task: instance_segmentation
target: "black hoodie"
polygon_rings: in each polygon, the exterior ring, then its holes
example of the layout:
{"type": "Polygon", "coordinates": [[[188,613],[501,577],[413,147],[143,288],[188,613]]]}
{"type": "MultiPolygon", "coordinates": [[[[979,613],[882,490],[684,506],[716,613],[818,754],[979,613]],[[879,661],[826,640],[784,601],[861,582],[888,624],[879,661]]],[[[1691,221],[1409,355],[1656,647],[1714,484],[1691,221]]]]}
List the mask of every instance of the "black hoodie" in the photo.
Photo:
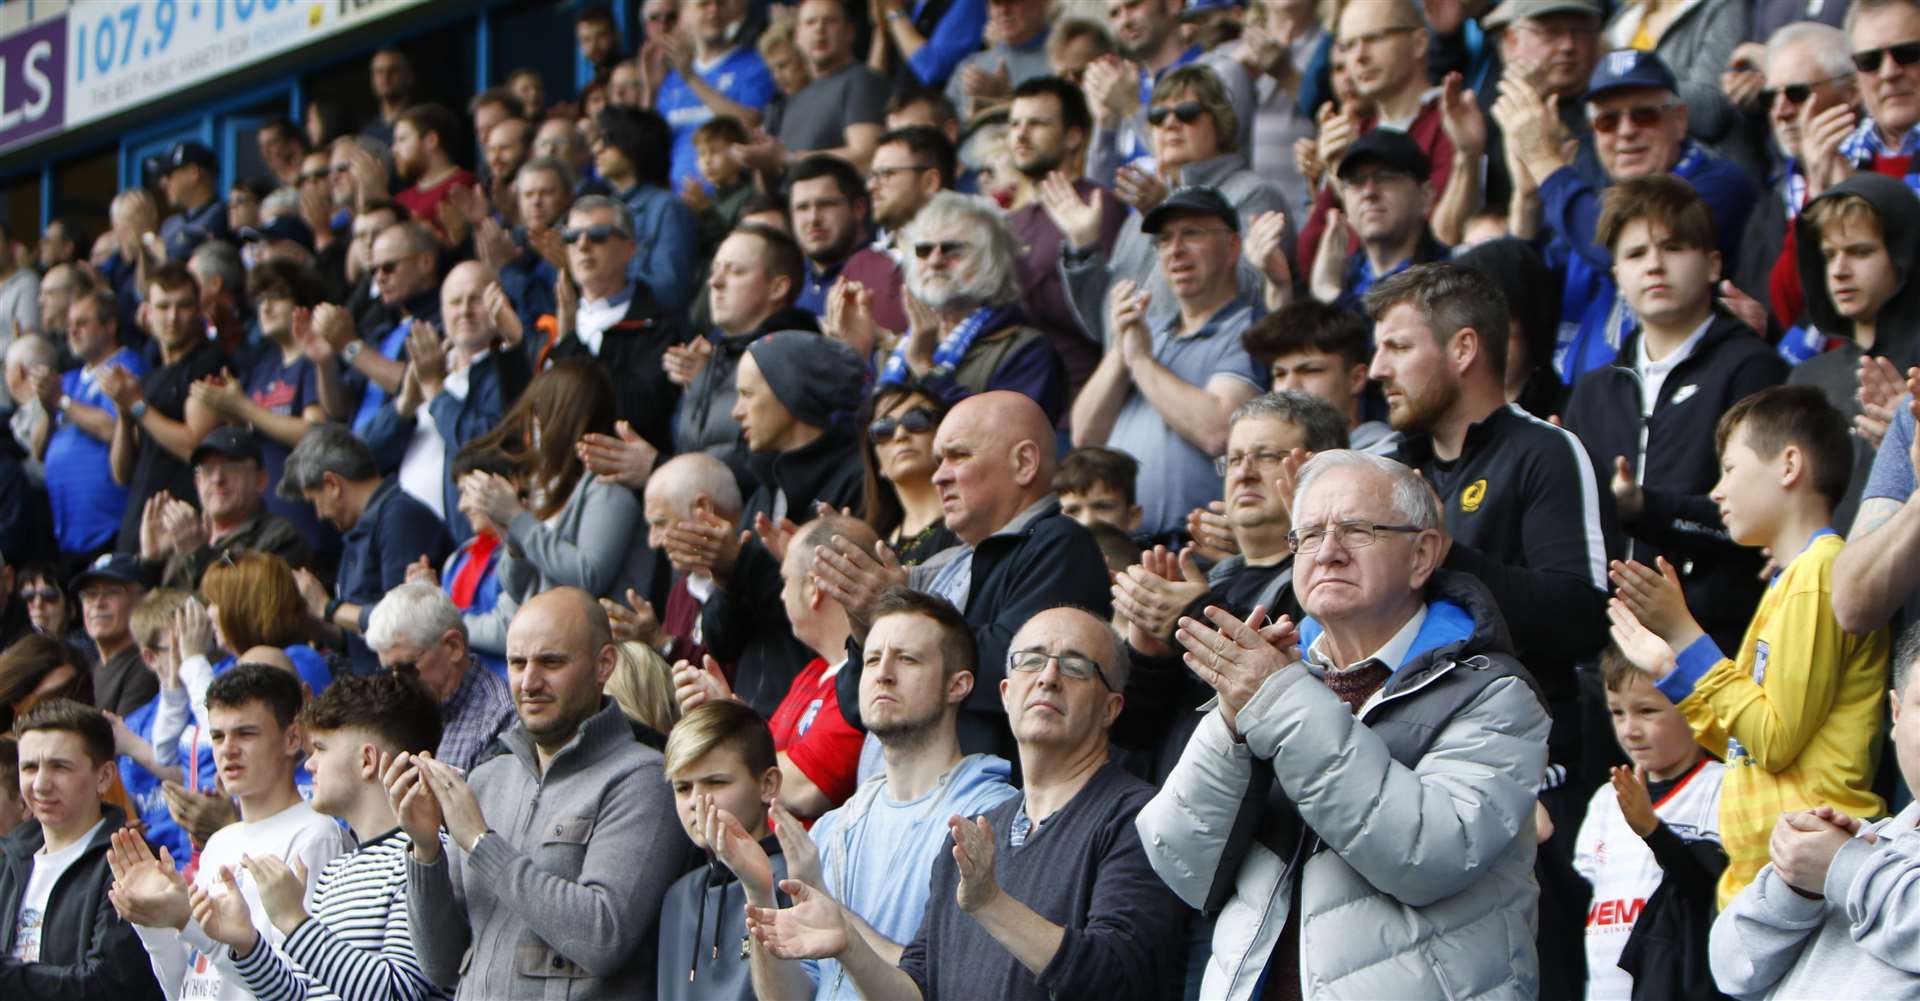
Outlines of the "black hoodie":
{"type": "MultiPolygon", "coordinates": [[[[1920,243],[1920,202],[1900,179],[1870,172],[1855,175],[1808,203],[1796,222],[1797,268],[1806,303],[1804,322],[1842,344],[1795,367],[1789,382],[1815,386],[1850,420],[1861,413],[1858,397],[1858,363],[1863,354],[1886,355],[1901,372],[1920,362],[1920,289],[1910,280],[1920,243]],[[1901,287],[1877,314],[1875,345],[1864,350],[1851,342],[1854,322],[1840,315],[1828,290],[1818,227],[1808,219],[1816,203],[1849,195],[1865,199],[1879,216],[1886,247],[1901,278],[1901,287]]],[[[1856,436],[1854,465],[1846,494],[1834,513],[1834,525],[1844,533],[1850,525],[1873,461],[1874,449],[1856,436]]]]}
{"type": "Polygon", "coordinates": [[[1610,483],[1617,456],[1625,456],[1643,490],[1643,510],[1636,520],[1623,522],[1627,557],[1650,566],[1662,555],[1679,570],[1689,610],[1724,649],[1737,649],[1764,587],[1759,552],[1732,542],[1709,494],[1719,475],[1715,428],[1721,415],[1747,395],[1781,383],[1788,373],[1784,361],[1750,328],[1729,314],[1715,310],[1695,347],[1668,373],[1648,417],[1643,418],[1643,379],[1634,366],[1643,329],[1636,329],[1622,345],[1614,363],[1588,372],[1576,385],[1564,417],[1564,426],[1580,437],[1600,478],[1610,483]]]}
{"type": "MultiPolygon", "coordinates": [[[[751,980],[745,925],[746,893],[735,875],[719,861],[711,860],[680,878],[670,887],[662,903],[659,923],[657,1001],[725,1001],[729,999],[753,1000],[755,996],[751,980]]],[[[788,875],[777,837],[770,836],[758,842],[769,858],[774,886],[788,875]]],[[[785,895],[776,891],[778,902],[787,905],[785,895]]]]}
{"type": "Polygon", "coordinates": [[[119,1001],[157,1001],[163,996],[134,928],[119,916],[106,896],[111,879],[106,857],[111,834],[121,828],[126,818],[116,806],[103,806],[103,822],[83,852],[55,882],[42,918],[38,962],[23,963],[13,959],[19,907],[32,874],[35,854],[44,846],[44,833],[37,821],[27,821],[0,841],[0,958],[0,993],[0,997],[54,1001],[87,1001],[109,998],[119,1001]]]}

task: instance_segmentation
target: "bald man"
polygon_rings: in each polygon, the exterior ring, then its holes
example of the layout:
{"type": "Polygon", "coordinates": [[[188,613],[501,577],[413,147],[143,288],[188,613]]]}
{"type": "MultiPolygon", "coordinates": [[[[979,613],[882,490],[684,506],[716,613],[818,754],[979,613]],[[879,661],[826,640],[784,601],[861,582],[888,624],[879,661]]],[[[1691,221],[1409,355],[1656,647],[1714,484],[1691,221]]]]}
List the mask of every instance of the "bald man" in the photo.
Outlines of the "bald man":
{"type": "Polygon", "coordinates": [[[452,475],[458,453],[467,444],[492,429],[532,379],[519,329],[502,329],[485,303],[485,290],[498,280],[495,271],[480,262],[466,261],[454,267],[440,286],[441,331],[425,320],[414,323],[406,341],[406,352],[415,378],[404,380],[398,393],[384,404],[363,433],[385,468],[398,463],[400,488],[432,509],[446,524],[456,545],[472,537],[474,530],[458,508],[460,493],[452,475]]]}
{"type": "Polygon", "coordinates": [[[590,594],[575,588],[558,588],[533,597],[514,616],[506,638],[509,681],[519,720],[499,738],[505,752],[479,762],[467,776],[425,754],[399,756],[382,776],[403,826],[413,839],[408,865],[408,905],[420,967],[431,980],[460,999],[534,999],[547,997],[556,978],[568,979],[570,998],[653,998],[657,911],[670,884],[689,867],[690,845],[678,826],[660,752],[638,740],[641,732],[603,692],[618,659],[606,613],[590,594]],[[449,836],[444,848],[438,832],[444,824],[449,836]]]}
{"type": "MultiPolygon", "coordinates": [[[[630,595],[643,631],[638,639],[660,651],[670,664],[683,660],[698,666],[709,652],[701,638],[699,623],[704,603],[715,587],[707,568],[674,560],[679,550],[666,546],[666,534],[673,523],[708,515],[736,527],[743,509],[743,499],[733,472],[721,460],[701,451],[677,456],[661,465],[646,481],[642,502],[650,546],[667,554],[674,578],[662,614],[651,617],[659,624],[649,632],[643,627],[652,609],[643,596],[630,595]]],[[[731,677],[733,666],[730,661],[721,665],[731,677]]]]}
{"type": "Polygon", "coordinates": [[[842,714],[857,726],[859,679],[870,607],[887,586],[902,584],[945,597],[961,610],[981,649],[977,680],[957,723],[963,750],[1014,757],[1013,737],[997,693],[1012,636],[1035,612],[1068,603],[1109,618],[1111,603],[1106,567],[1097,542],[1088,530],[1063,514],[1051,487],[1056,463],[1054,430],[1038,404],[1022,394],[998,390],[969,397],[950,410],[935,434],[934,451],[940,462],[932,480],[941,497],[946,525],[962,541],[908,571],[888,560],[878,562],[838,539],[822,553],[814,569],[829,593],[848,610],[853,657],[837,679],[842,714]]]}

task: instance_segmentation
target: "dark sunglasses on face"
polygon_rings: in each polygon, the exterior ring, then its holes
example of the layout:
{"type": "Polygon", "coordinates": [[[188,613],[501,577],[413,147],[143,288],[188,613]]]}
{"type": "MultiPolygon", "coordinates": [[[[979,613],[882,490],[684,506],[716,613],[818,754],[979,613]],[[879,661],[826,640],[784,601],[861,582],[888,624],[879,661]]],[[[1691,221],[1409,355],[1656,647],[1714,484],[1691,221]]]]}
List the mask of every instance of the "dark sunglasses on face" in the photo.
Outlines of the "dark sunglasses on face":
{"type": "Polygon", "coordinates": [[[591,244],[599,244],[614,236],[624,236],[617,227],[611,224],[595,224],[584,228],[568,227],[562,230],[561,236],[564,243],[570,245],[584,238],[591,244]]]}
{"type": "Polygon", "coordinates": [[[940,241],[938,242],[915,243],[914,250],[916,257],[921,260],[926,260],[930,259],[935,249],[939,249],[944,257],[951,258],[960,256],[970,249],[970,245],[963,241],[940,241]]]}
{"type": "Polygon", "coordinates": [[[1779,96],[1784,95],[1788,104],[1792,106],[1797,106],[1806,102],[1812,95],[1813,89],[1842,78],[1836,76],[1825,79],[1801,84],[1792,84],[1777,88],[1765,88],[1758,93],[1762,108],[1771,108],[1779,96]]]}
{"type": "Polygon", "coordinates": [[[24,588],[18,593],[23,602],[31,602],[36,600],[44,602],[56,602],[62,600],[62,593],[51,588],[41,589],[24,588]]]}
{"type": "Polygon", "coordinates": [[[1170,114],[1183,124],[1192,124],[1199,120],[1206,112],[1204,105],[1197,101],[1184,101],[1171,106],[1163,105],[1153,106],[1149,111],[1147,116],[1150,124],[1157,127],[1163,125],[1170,114]]]}
{"type": "Polygon", "coordinates": [[[1884,57],[1890,55],[1899,67],[1910,67],[1920,62],[1920,40],[1852,53],[1852,62],[1861,73],[1872,74],[1877,73],[1881,69],[1884,57]]]}
{"type": "Polygon", "coordinates": [[[400,266],[404,261],[404,259],[396,259],[382,263],[376,263],[373,265],[375,272],[383,276],[390,274],[400,266]]]}
{"type": "Polygon", "coordinates": [[[1610,110],[1596,113],[1592,117],[1591,124],[1597,132],[1610,134],[1618,130],[1623,118],[1630,120],[1635,127],[1643,129],[1653,128],[1662,122],[1669,105],[1641,105],[1625,110],[1610,110]]]}
{"type": "Polygon", "coordinates": [[[304,184],[317,181],[323,181],[329,179],[329,171],[325,169],[302,172],[297,179],[299,184],[304,184]]]}
{"type": "Polygon", "coordinates": [[[897,417],[885,417],[874,420],[869,427],[869,435],[876,443],[890,441],[895,435],[897,430],[903,429],[910,434],[924,433],[934,429],[936,422],[933,412],[926,407],[913,407],[897,417]]]}

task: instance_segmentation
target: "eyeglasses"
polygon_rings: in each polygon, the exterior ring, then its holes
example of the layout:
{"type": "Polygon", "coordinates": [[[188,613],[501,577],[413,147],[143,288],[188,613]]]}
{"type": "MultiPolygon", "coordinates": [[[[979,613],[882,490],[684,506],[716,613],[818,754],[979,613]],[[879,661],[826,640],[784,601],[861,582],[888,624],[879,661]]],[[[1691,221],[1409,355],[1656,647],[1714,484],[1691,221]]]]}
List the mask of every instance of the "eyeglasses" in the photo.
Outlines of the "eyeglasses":
{"type": "Polygon", "coordinates": [[[1353,52],[1362,45],[1376,45],[1393,35],[1412,32],[1418,29],[1414,26],[1399,26],[1339,40],[1336,45],[1337,50],[1343,53],[1353,52]]]}
{"type": "Polygon", "coordinates": [[[934,429],[937,423],[934,413],[927,407],[913,407],[897,417],[885,417],[874,420],[868,427],[870,438],[876,443],[883,443],[892,439],[898,430],[904,430],[910,434],[924,433],[934,429]]]}
{"type": "Polygon", "coordinates": [[[1096,678],[1110,691],[1114,690],[1097,663],[1090,658],[1075,653],[1052,654],[1038,648],[1012,652],[1009,656],[1008,665],[1011,670],[1022,673],[1040,673],[1050,661],[1058,663],[1060,674],[1071,679],[1082,681],[1096,678]]]}
{"type": "Polygon", "coordinates": [[[52,603],[62,600],[63,596],[60,591],[51,588],[41,589],[24,588],[17,593],[23,602],[39,601],[52,603]]]}
{"type": "Polygon", "coordinates": [[[1591,125],[1597,132],[1610,134],[1618,130],[1623,118],[1630,120],[1635,127],[1643,129],[1653,128],[1664,120],[1667,109],[1673,106],[1671,102],[1655,105],[1638,105],[1625,110],[1613,109],[1591,113],[1591,125]]]}
{"type": "MultiPolygon", "coordinates": [[[[330,171],[323,169],[303,172],[297,176],[298,183],[303,184],[318,181],[326,181],[329,177],[330,171]]],[[[342,170],[350,170],[350,167],[343,167],[342,170]]]]}
{"type": "Polygon", "coordinates": [[[951,258],[963,256],[971,249],[971,245],[964,241],[938,241],[936,242],[915,243],[914,248],[915,256],[921,260],[929,260],[937,248],[944,257],[951,258]]]}
{"type": "Polygon", "coordinates": [[[1197,101],[1188,100],[1172,105],[1157,105],[1150,108],[1147,117],[1150,124],[1157,127],[1162,126],[1170,114],[1182,124],[1193,124],[1208,112],[1204,105],[1197,101]]]}
{"type": "Polygon", "coordinates": [[[1231,452],[1214,459],[1214,467],[1217,474],[1223,477],[1229,475],[1233,469],[1244,463],[1249,463],[1257,470],[1270,470],[1276,468],[1287,457],[1287,453],[1264,450],[1258,450],[1250,452],[1231,452]]]}
{"type": "Polygon", "coordinates": [[[581,228],[571,227],[564,228],[560,233],[564,244],[572,245],[584,238],[589,244],[598,244],[616,236],[625,238],[626,234],[614,225],[602,223],[581,228]]]}
{"type": "Polygon", "coordinates": [[[1235,231],[1226,227],[1184,229],[1175,231],[1154,233],[1150,237],[1151,242],[1156,251],[1165,252],[1177,244],[1190,248],[1198,243],[1206,234],[1231,233],[1235,231]]]}
{"type": "Polygon", "coordinates": [[[1845,76],[1836,76],[1801,84],[1792,84],[1777,88],[1764,88],[1759,93],[1760,105],[1767,109],[1774,105],[1777,97],[1784,95],[1789,106],[1797,106],[1804,103],[1811,97],[1814,88],[1846,78],[1845,76]]]}
{"type": "Polygon", "coordinates": [[[871,181],[884,183],[890,180],[895,176],[905,173],[917,173],[932,169],[932,165],[908,165],[904,166],[882,167],[872,168],[869,173],[871,181]]]}
{"type": "Polygon", "coordinates": [[[1904,68],[1920,63],[1920,40],[1856,52],[1852,54],[1852,62],[1861,73],[1874,74],[1880,71],[1885,56],[1890,55],[1898,66],[1904,68]]]}
{"type": "Polygon", "coordinates": [[[1330,529],[1325,527],[1303,531],[1295,529],[1287,535],[1289,550],[1298,555],[1312,554],[1320,549],[1331,531],[1343,549],[1356,550],[1370,546],[1376,542],[1380,532],[1417,533],[1424,530],[1417,526],[1379,524],[1361,521],[1340,522],[1330,529]]]}
{"type": "Polygon", "coordinates": [[[402,257],[384,262],[377,262],[372,265],[375,272],[383,276],[390,274],[396,270],[399,266],[405,262],[406,258],[402,257]]]}

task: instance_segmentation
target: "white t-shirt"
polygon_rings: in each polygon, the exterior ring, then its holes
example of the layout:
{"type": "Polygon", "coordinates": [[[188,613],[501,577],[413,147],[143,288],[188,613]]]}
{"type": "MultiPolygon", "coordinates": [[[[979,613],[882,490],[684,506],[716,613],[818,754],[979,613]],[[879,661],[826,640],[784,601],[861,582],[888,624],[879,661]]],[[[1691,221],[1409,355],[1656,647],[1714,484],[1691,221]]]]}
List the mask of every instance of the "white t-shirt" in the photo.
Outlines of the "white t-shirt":
{"type": "MultiPolygon", "coordinates": [[[[1611,784],[1603,784],[1592,797],[1574,845],[1574,867],[1594,888],[1586,922],[1585,937],[1588,971],[1587,1001],[1629,1001],[1633,978],[1618,966],[1621,953],[1646,900],[1660,884],[1663,873],[1648,845],[1629,828],[1611,784]]],[[[1720,792],[1725,766],[1705,757],[1698,766],[1652,806],[1659,819],[1683,839],[1721,841],[1718,829],[1720,792]]]]}
{"type": "Polygon", "coordinates": [[[57,852],[49,853],[43,848],[33,857],[33,869],[18,908],[15,925],[15,943],[11,958],[24,963],[38,963],[44,915],[53,888],[60,878],[88,848],[105,822],[104,817],[73,843],[57,852]]]}
{"type": "MultiPolygon", "coordinates": [[[[223,894],[219,868],[229,866],[247,902],[256,929],[270,946],[277,948],[284,937],[272,924],[259,898],[257,886],[239,861],[243,855],[272,855],[290,863],[299,857],[309,874],[309,898],[312,880],[333,857],[352,848],[349,838],[332,818],[320,814],[303,801],[262,820],[232,824],[216,832],[208,841],[200,856],[194,883],[216,896],[223,894]]],[[[213,999],[220,1001],[250,1001],[251,996],[238,981],[228,983],[209,957],[219,946],[191,919],[183,931],[135,926],[169,1001],[213,999]]]]}
{"type": "MultiPolygon", "coordinates": [[[[444,488],[446,473],[446,444],[428,405],[423,403],[415,413],[415,428],[399,469],[399,481],[402,491],[423,502],[444,522],[449,514],[445,509],[444,488]]],[[[446,374],[442,388],[456,400],[465,401],[469,391],[471,366],[487,355],[484,351],[466,366],[446,374]]]]}

